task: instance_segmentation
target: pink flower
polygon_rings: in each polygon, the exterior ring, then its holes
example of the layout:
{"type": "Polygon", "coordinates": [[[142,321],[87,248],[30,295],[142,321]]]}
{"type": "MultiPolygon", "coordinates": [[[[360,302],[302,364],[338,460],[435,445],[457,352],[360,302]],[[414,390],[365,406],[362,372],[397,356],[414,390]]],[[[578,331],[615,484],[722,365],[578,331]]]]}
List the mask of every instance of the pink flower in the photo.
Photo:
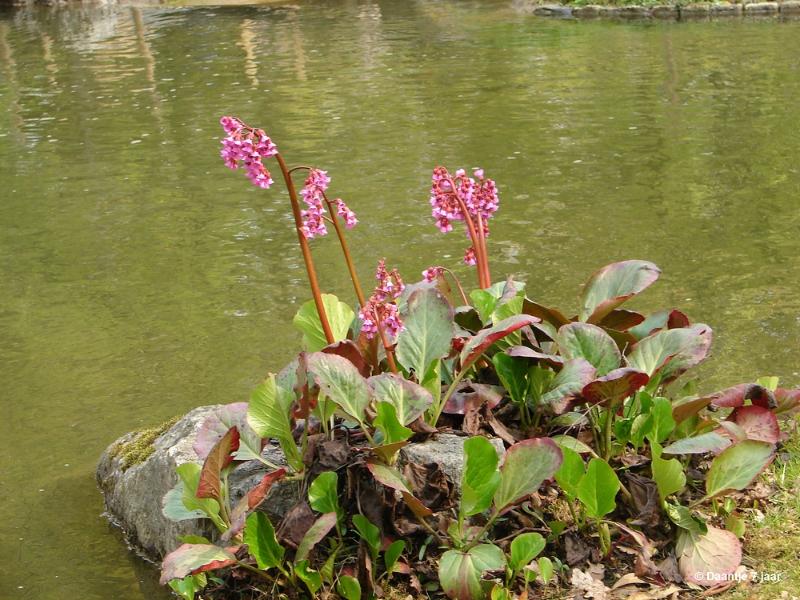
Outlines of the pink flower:
{"type": "Polygon", "coordinates": [[[337,214],[343,218],[348,229],[354,227],[358,222],[355,213],[345,204],[343,200],[337,198],[336,202],[337,208],[337,214]]]}
{"type": "Polygon", "coordinates": [[[391,338],[395,338],[403,327],[395,301],[401,294],[405,287],[397,269],[387,270],[384,258],[378,264],[376,275],[377,284],[371,296],[364,307],[359,312],[359,317],[362,322],[362,331],[368,339],[372,339],[381,329],[391,338]]]}
{"type": "Polygon", "coordinates": [[[474,266],[478,263],[477,262],[474,246],[471,246],[465,250],[464,261],[467,265],[474,266]]]}
{"type": "Polygon", "coordinates": [[[435,281],[438,277],[444,273],[444,268],[440,266],[433,266],[423,270],[422,274],[426,282],[431,282],[435,281]]]}
{"type": "MultiPolygon", "coordinates": [[[[475,230],[479,227],[478,219],[479,215],[483,224],[482,231],[484,237],[488,237],[489,233],[488,221],[498,209],[499,199],[495,181],[484,177],[483,169],[475,169],[473,173],[475,179],[467,176],[464,169],[458,169],[453,177],[445,167],[438,166],[433,170],[430,203],[432,207],[432,215],[436,221],[436,226],[444,233],[452,231],[452,222],[470,220],[475,230]]],[[[469,265],[477,264],[474,247],[466,249],[464,260],[469,265]]]]}
{"type": "Polygon", "coordinates": [[[240,166],[244,166],[248,177],[255,186],[262,188],[269,188],[273,182],[270,174],[263,164],[263,160],[277,154],[277,148],[263,130],[249,127],[236,117],[224,116],[219,120],[227,136],[222,141],[221,158],[230,169],[236,169],[240,166]]]}
{"type": "Polygon", "coordinates": [[[330,182],[327,172],[316,169],[311,169],[300,193],[308,208],[300,212],[303,219],[301,231],[308,240],[318,236],[323,236],[328,233],[323,216],[326,212],[324,206],[324,193],[330,182]]]}

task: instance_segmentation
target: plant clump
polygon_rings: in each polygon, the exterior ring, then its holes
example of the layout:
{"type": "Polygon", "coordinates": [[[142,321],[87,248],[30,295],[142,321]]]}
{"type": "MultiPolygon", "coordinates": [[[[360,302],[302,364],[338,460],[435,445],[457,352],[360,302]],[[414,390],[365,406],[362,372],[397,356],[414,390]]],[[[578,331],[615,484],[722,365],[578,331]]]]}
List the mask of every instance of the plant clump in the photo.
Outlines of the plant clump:
{"type": "Polygon", "coordinates": [[[660,268],[646,260],[627,260],[602,267],[584,284],[576,310],[562,311],[531,299],[525,284],[512,279],[491,283],[487,222],[500,206],[496,184],[477,169],[473,176],[436,167],[430,199],[437,227],[444,232],[463,221],[471,243],[464,260],[475,267],[478,286],[468,292],[451,270],[437,265],[424,270],[422,281],[409,284],[379,261],[374,292],[365,299],[343,231],[357,220],[340,200],[328,200],[328,173],[311,167],[288,167],[265,133],[226,116],[223,156],[230,167],[243,160],[254,184],[265,188],[263,159],[275,157],[284,177],[312,295],[293,320],[302,335],[303,350],[277,374],[270,374],[245,402],[224,406],[204,422],[194,445],[199,461],[178,466],[178,484],[163,499],[163,513],[174,521],[209,518],[218,532],[213,539],[190,536],[163,560],[161,581],[189,600],[201,592],[226,598],[233,591],[284,598],[376,599],[399,589],[412,595],[469,600],[521,600],[534,593],[570,585],[589,597],[606,598],[621,590],[663,598],[685,589],[716,591],[731,585],[742,564],[743,508],[757,502],[752,483],[774,459],[800,408],[800,390],[780,387],[777,377],[742,383],[712,394],[701,393],[685,375],[709,356],[713,330],[674,308],[646,314],[621,306],[659,280],[660,268]],[[308,241],[329,231],[336,231],[358,304],[357,309],[320,290],[308,241]],[[461,481],[451,481],[438,464],[400,463],[397,455],[406,445],[425,441],[443,431],[466,437],[461,481]],[[275,524],[260,508],[278,481],[299,480],[304,496],[275,524]],[[265,462],[269,472],[241,500],[232,503],[227,478],[242,462],[265,462]],[[279,445],[287,464],[279,468],[261,456],[266,444],[279,445]],[[306,171],[306,185],[298,196],[291,174],[306,171]],[[488,438],[502,440],[502,453],[488,438]]]}

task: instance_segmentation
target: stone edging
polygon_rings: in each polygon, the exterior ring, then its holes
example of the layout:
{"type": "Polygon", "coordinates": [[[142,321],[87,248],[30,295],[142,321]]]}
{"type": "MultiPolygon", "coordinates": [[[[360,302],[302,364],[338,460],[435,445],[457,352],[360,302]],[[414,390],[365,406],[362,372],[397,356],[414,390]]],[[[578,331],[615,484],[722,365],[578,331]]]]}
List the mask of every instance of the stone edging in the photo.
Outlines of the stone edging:
{"type": "Polygon", "coordinates": [[[768,1],[760,2],[730,3],[726,2],[712,3],[701,3],[684,5],[628,6],[617,6],[597,5],[571,6],[556,4],[529,4],[524,10],[538,16],[564,18],[590,19],[597,18],[626,19],[661,19],[684,20],[709,18],[750,16],[757,17],[800,16],[800,0],[785,0],[781,2],[768,1]]]}

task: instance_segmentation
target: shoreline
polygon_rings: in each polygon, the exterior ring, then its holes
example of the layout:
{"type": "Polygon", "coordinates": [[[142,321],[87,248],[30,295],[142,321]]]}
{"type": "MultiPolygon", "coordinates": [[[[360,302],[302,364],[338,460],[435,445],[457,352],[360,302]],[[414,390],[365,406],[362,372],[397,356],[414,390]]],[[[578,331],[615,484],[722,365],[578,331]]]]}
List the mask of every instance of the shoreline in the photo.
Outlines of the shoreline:
{"type": "Polygon", "coordinates": [[[786,0],[780,3],[775,1],[734,3],[724,2],[709,2],[685,4],[626,5],[598,4],[579,5],[548,3],[527,3],[517,8],[536,16],[565,19],[577,19],[650,20],[673,20],[677,21],[740,17],[750,17],[795,18],[800,17],[800,0],[786,0]]]}

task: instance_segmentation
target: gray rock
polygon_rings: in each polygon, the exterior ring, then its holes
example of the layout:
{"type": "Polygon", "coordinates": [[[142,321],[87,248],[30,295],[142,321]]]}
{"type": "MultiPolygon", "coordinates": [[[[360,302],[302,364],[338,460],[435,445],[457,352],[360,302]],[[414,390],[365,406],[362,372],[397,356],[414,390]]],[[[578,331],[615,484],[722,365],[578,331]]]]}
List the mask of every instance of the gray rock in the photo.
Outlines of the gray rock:
{"type": "Polygon", "coordinates": [[[755,15],[772,14],[778,12],[778,2],[753,2],[755,3],[746,4],[743,11],[748,15],[755,15]]]}
{"type": "Polygon", "coordinates": [[[742,6],[739,4],[733,4],[725,2],[721,3],[715,3],[710,6],[710,14],[713,16],[738,16],[742,14],[742,6]]]}
{"type": "Polygon", "coordinates": [[[139,433],[128,433],[110,446],[102,455],[97,468],[96,479],[104,497],[107,516],[122,529],[131,545],[146,557],[155,560],[177,547],[179,535],[191,534],[206,535],[210,532],[204,523],[192,521],[174,523],[162,515],[161,509],[162,497],[177,483],[176,466],[198,459],[192,447],[198,428],[205,418],[215,410],[217,406],[207,406],[192,410],[153,442],[154,451],[147,459],[126,469],[118,453],[119,447],[135,442],[139,433]]]}
{"type": "MultiPolygon", "coordinates": [[[[176,467],[187,462],[200,462],[192,447],[198,431],[203,422],[219,406],[208,406],[193,409],[153,441],[153,453],[140,463],[132,465],[126,469],[119,455],[119,449],[137,440],[140,434],[135,432],[127,434],[109,446],[100,459],[96,474],[97,483],[103,493],[108,518],[122,529],[132,548],[148,559],[158,561],[179,545],[178,536],[191,534],[213,537],[215,533],[207,520],[201,519],[174,523],[162,515],[162,498],[178,482],[176,467]]],[[[425,442],[406,446],[401,450],[398,460],[399,466],[409,463],[438,463],[455,488],[459,489],[463,464],[463,444],[468,438],[451,434],[439,434],[425,442]]],[[[299,500],[301,490],[300,481],[278,481],[271,489],[261,508],[276,522],[299,500]]],[[[232,504],[240,500],[270,469],[260,461],[249,461],[238,466],[230,475],[229,486],[232,504]]],[[[266,446],[263,457],[275,465],[285,465],[284,457],[278,447],[266,446]]],[[[503,442],[498,439],[492,439],[499,455],[503,452],[503,442]]]]}
{"type": "Polygon", "coordinates": [[[569,6],[549,4],[535,7],[533,13],[538,16],[543,16],[567,18],[572,17],[572,10],[569,6]]]}
{"type": "Polygon", "coordinates": [[[780,4],[780,12],[783,14],[800,14],[800,0],[787,0],[780,4]]]}
{"type": "Polygon", "coordinates": [[[642,19],[651,17],[651,12],[649,8],[642,6],[631,5],[620,7],[618,15],[623,18],[634,19],[642,19]]]}
{"type": "Polygon", "coordinates": [[[667,19],[674,19],[678,17],[678,8],[675,6],[661,5],[663,6],[655,6],[651,8],[651,13],[652,17],[656,18],[667,19]]]}
{"type": "Polygon", "coordinates": [[[586,5],[573,8],[573,16],[580,18],[594,18],[598,17],[601,13],[603,7],[599,5],[586,5]]]}
{"type": "Polygon", "coordinates": [[[680,8],[680,14],[681,18],[691,18],[695,19],[708,17],[710,13],[710,8],[709,4],[699,3],[697,4],[689,4],[680,8]]]}
{"type": "MultiPolygon", "coordinates": [[[[411,444],[401,449],[398,459],[398,465],[401,469],[404,465],[409,463],[422,464],[437,463],[454,486],[456,493],[460,493],[461,478],[464,462],[464,444],[468,437],[449,434],[440,434],[422,443],[411,444]]],[[[498,437],[490,440],[497,450],[499,457],[504,453],[504,443],[498,437]]]]}

